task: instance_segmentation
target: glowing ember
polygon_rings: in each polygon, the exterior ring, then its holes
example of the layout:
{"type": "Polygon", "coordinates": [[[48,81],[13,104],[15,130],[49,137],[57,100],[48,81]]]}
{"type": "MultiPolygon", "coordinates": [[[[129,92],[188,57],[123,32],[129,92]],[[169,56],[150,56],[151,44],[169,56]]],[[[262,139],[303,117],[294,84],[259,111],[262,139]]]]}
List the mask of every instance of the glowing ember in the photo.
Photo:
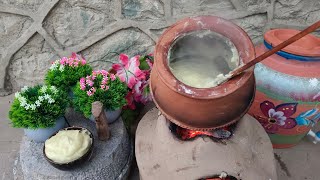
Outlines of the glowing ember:
{"type": "Polygon", "coordinates": [[[228,176],[229,177],[222,178],[218,177],[208,178],[204,180],[238,180],[236,178],[228,176]]]}
{"type": "Polygon", "coordinates": [[[233,133],[234,129],[236,125],[232,125],[219,129],[212,130],[208,131],[203,131],[191,130],[183,128],[178,126],[171,122],[170,129],[179,139],[184,140],[190,140],[198,136],[206,136],[217,139],[226,139],[231,137],[233,133]]]}

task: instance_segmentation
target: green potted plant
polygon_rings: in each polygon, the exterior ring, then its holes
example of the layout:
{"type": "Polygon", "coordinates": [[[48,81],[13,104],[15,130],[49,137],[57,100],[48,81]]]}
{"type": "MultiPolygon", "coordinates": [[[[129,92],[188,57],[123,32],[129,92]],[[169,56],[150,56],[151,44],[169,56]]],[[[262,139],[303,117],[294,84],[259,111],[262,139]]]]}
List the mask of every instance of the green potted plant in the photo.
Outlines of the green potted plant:
{"type": "Polygon", "coordinates": [[[67,58],[68,57],[64,57],[59,60],[54,61],[51,66],[45,77],[45,83],[48,85],[52,85],[67,91],[71,93],[71,88],[76,85],[80,78],[91,74],[92,72],[92,67],[86,63],[86,60],[81,56],[75,53],[72,53],[71,57],[67,58]]]}
{"type": "Polygon", "coordinates": [[[91,113],[92,103],[96,101],[102,102],[105,108],[105,112],[108,120],[108,123],[112,123],[113,121],[117,120],[121,113],[121,109],[126,103],[125,97],[127,94],[127,88],[126,84],[121,81],[118,76],[115,75],[104,70],[99,70],[97,71],[93,71],[91,75],[86,77],[82,77],[75,87],[73,88],[73,92],[75,96],[73,103],[76,110],[82,112],[84,116],[92,120],[93,118],[91,113]]]}
{"type": "Polygon", "coordinates": [[[32,140],[39,142],[44,142],[48,138],[55,132],[65,126],[64,114],[68,103],[67,96],[66,92],[60,90],[54,86],[47,86],[37,85],[33,87],[26,87],[22,88],[20,92],[15,93],[15,97],[9,111],[9,117],[14,128],[24,128],[25,135],[32,140]]]}

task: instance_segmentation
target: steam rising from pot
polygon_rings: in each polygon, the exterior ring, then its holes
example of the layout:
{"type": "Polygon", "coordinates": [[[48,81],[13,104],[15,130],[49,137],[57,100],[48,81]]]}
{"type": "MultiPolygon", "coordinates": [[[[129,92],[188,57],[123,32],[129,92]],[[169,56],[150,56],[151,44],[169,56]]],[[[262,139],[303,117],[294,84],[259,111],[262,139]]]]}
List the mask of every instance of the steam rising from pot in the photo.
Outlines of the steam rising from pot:
{"type": "Polygon", "coordinates": [[[238,52],[234,44],[227,38],[217,33],[207,30],[202,30],[200,31],[195,31],[178,37],[172,45],[169,51],[168,62],[170,68],[174,76],[180,81],[189,86],[199,88],[207,88],[214,87],[225,81],[230,77],[229,73],[239,65],[239,57],[238,52]]]}

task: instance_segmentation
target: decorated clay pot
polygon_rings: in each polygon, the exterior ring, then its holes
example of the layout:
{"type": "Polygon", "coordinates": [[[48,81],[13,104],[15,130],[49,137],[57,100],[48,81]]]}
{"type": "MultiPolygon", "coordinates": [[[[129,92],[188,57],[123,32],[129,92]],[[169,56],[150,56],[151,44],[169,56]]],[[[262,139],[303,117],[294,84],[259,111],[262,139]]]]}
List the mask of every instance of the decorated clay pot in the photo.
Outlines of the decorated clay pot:
{"type": "Polygon", "coordinates": [[[255,83],[253,73],[253,68],[232,79],[218,86],[210,88],[197,88],[189,86],[178,80],[171,71],[168,64],[168,51],[176,38],[190,32],[201,30],[209,30],[222,35],[230,39],[237,49],[242,62],[245,63],[255,58],[255,51],[252,42],[246,33],[239,27],[231,22],[218,17],[210,16],[201,16],[197,17],[184,19],[173,25],[164,32],[157,43],[155,51],[155,62],[151,74],[151,79],[150,83],[151,91],[155,103],[161,112],[171,121],[180,126],[185,128],[202,130],[218,128],[235,122],[241,118],[248,110],[253,98],[255,90],[255,83]]]}
{"type": "MultiPolygon", "coordinates": [[[[308,35],[300,40],[266,59],[255,66],[256,88],[257,89],[255,99],[249,113],[257,119],[265,129],[271,139],[274,148],[287,148],[296,145],[309,131],[313,125],[317,123],[320,117],[320,113],[317,107],[320,100],[320,56],[318,48],[320,47],[320,39],[312,35],[308,35]]],[[[258,45],[256,48],[257,55],[259,55],[293,35],[299,32],[295,30],[278,29],[269,31],[264,36],[265,39],[264,44],[258,45]]]]}

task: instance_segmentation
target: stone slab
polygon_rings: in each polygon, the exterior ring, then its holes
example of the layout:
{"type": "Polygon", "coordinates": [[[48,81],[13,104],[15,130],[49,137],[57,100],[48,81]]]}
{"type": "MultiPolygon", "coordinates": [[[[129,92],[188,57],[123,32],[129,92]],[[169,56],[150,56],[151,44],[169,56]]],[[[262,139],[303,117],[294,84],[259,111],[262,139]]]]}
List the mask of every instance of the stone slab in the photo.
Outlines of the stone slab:
{"type": "Polygon", "coordinates": [[[55,168],[48,163],[44,158],[42,153],[43,143],[37,143],[30,141],[24,136],[20,147],[20,162],[23,175],[25,180],[40,180],[47,179],[45,180],[56,179],[88,179],[92,180],[113,179],[117,179],[121,180],[127,178],[132,159],[133,150],[132,145],[124,125],[121,118],[109,126],[111,131],[111,138],[106,142],[99,141],[97,138],[97,134],[94,123],[86,119],[82,116],[71,111],[66,117],[70,125],[82,126],[88,128],[93,134],[95,138],[93,152],[91,158],[81,166],[69,171],[62,171],[55,168]]]}

